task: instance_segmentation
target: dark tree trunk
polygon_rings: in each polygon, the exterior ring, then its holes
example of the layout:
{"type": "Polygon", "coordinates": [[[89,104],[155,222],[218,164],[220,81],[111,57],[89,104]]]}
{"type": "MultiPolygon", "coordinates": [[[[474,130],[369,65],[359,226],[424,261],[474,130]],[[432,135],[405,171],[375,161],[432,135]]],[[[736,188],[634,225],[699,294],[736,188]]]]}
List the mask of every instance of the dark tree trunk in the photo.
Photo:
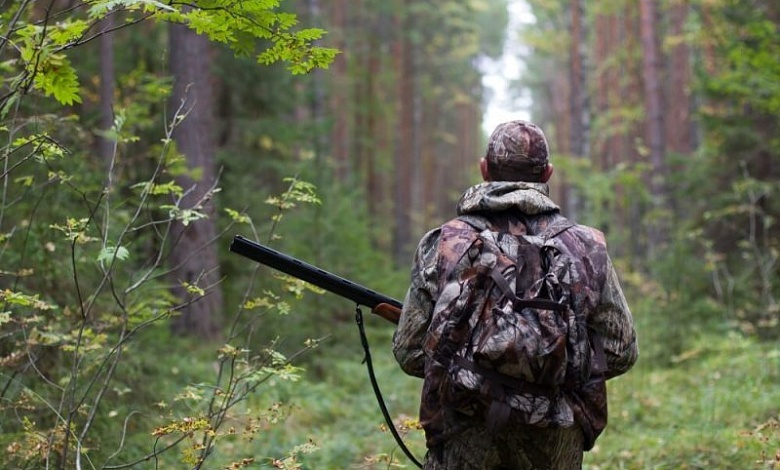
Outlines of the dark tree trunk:
{"type": "MultiPolygon", "coordinates": [[[[100,85],[99,90],[100,102],[99,106],[100,118],[100,130],[105,131],[111,128],[114,120],[113,105],[115,82],[114,45],[114,33],[108,32],[114,25],[113,14],[110,14],[100,21],[100,28],[103,33],[100,37],[99,41],[100,69],[100,85]]],[[[99,157],[109,166],[114,153],[115,142],[100,135],[97,140],[99,157]]]]}
{"type": "Polygon", "coordinates": [[[415,104],[414,83],[413,49],[408,36],[408,18],[407,13],[409,0],[401,0],[403,7],[396,18],[397,32],[394,55],[397,61],[398,91],[398,126],[397,141],[394,152],[395,179],[394,188],[395,227],[393,240],[394,246],[393,252],[396,263],[402,266],[408,264],[410,258],[411,244],[410,228],[411,223],[413,171],[414,133],[415,114],[414,109],[415,104]]]}
{"type": "MultiPolygon", "coordinates": [[[[650,187],[654,202],[655,209],[661,211],[667,209],[665,201],[667,196],[665,188],[666,167],[665,153],[664,107],[661,80],[662,61],[659,43],[657,15],[658,15],[656,0],[640,0],[639,4],[640,12],[640,30],[643,62],[642,66],[644,83],[644,99],[646,115],[646,138],[649,149],[652,172],[650,182],[650,187]]],[[[649,248],[663,244],[665,231],[659,220],[649,223],[649,248]]],[[[654,253],[648,253],[651,257],[654,253]]]]}
{"type": "Polygon", "coordinates": [[[208,340],[220,338],[219,321],[223,304],[220,284],[220,273],[214,241],[216,237],[215,210],[209,193],[216,181],[215,167],[213,78],[211,74],[212,52],[208,39],[197,34],[183,25],[170,25],[170,70],[174,78],[174,86],[170,108],[172,113],[181,108],[180,113],[186,113],[186,117],[175,127],[174,136],[178,151],[187,158],[188,166],[198,178],[187,175],[177,176],[177,183],[184,188],[186,194],[181,202],[182,209],[194,208],[206,214],[209,218],[193,221],[187,225],[177,222],[172,229],[170,263],[172,269],[171,278],[174,293],[184,305],[179,315],[174,318],[172,325],[174,333],[195,336],[208,340]],[[186,291],[183,282],[205,289],[205,296],[200,298],[186,291]]]}
{"type": "MultiPolygon", "coordinates": [[[[587,131],[589,123],[588,116],[588,93],[586,81],[586,22],[584,16],[584,7],[583,0],[573,0],[570,5],[571,25],[570,66],[569,86],[570,92],[569,100],[570,128],[569,138],[571,155],[576,158],[588,158],[588,140],[587,131]]],[[[584,203],[575,187],[569,187],[568,194],[567,215],[576,221],[584,211],[584,203]]]]}
{"type": "Polygon", "coordinates": [[[350,138],[349,125],[352,111],[349,102],[351,97],[347,61],[348,56],[344,51],[348,50],[346,36],[348,29],[348,8],[355,8],[347,5],[347,0],[331,0],[327,4],[330,9],[333,32],[335,36],[335,47],[343,52],[336,56],[330,68],[331,89],[330,94],[330,110],[332,114],[333,126],[331,130],[330,148],[333,161],[335,166],[334,173],[337,181],[343,184],[347,182],[352,173],[350,153],[350,138]]]}

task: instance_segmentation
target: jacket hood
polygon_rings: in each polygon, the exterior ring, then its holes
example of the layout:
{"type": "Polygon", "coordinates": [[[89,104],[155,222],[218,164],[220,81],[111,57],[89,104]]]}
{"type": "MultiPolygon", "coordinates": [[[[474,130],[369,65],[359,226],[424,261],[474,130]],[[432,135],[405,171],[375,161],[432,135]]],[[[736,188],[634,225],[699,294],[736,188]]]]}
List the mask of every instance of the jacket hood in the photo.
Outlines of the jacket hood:
{"type": "Polygon", "coordinates": [[[527,215],[533,215],[555,211],[559,211],[559,206],[549,198],[549,186],[545,183],[513,182],[484,182],[471,187],[463,195],[457,205],[457,211],[458,215],[472,214],[482,212],[497,212],[506,210],[515,209],[527,215]]]}

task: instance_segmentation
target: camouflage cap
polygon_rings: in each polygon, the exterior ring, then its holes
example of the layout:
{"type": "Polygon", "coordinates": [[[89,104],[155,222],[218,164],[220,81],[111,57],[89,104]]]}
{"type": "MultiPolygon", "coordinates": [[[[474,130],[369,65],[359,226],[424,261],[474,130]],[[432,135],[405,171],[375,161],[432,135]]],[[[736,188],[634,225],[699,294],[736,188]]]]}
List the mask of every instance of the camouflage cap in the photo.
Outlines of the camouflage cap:
{"type": "Polygon", "coordinates": [[[491,135],[487,147],[486,158],[489,174],[492,179],[498,181],[537,181],[545,170],[549,160],[549,153],[547,141],[542,130],[534,124],[526,121],[516,120],[499,124],[491,135]]]}

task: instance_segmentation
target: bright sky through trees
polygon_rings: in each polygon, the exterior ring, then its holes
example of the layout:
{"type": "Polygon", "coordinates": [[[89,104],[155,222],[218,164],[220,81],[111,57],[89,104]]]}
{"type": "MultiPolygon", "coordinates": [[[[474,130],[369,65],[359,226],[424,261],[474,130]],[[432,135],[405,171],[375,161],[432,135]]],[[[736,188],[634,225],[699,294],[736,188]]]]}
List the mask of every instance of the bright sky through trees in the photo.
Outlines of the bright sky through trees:
{"type": "Polygon", "coordinates": [[[520,24],[533,22],[533,18],[527,4],[522,0],[509,0],[508,4],[509,18],[503,56],[497,60],[484,60],[482,64],[483,74],[483,84],[487,89],[488,99],[482,125],[484,132],[489,134],[499,123],[514,119],[530,119],[529,113],[530,103],[527,97],[518,97],[513,95],[509,89],[510,82],[518,78],[522,69],[522,65],[520,56],[523,51],[523,45],[518,42],[517,34],[520,24]]]}

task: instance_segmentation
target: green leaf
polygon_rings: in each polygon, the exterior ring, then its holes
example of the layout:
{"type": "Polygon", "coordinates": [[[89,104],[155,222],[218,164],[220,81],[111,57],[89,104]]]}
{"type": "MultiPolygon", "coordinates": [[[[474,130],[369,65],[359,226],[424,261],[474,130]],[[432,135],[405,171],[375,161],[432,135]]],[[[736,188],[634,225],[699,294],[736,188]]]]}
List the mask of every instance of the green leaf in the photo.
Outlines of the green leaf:
{"type": "Polygon", "coordinates": [[[183,281],[181,284],[189,294],[198,297],[203,297],[205,294],[205,289],[201,288],[195,284],[183,281]]]}
{"type": "Polygon", "coordinates": [[[126,260],[129,256],[129,252],[126,248],[121,246],[117,247],[112,246],[108,246],[103,248],[99,254],[97,260],[99,262],[107,261],[111,261],[115,258],[121,260],[126,260]]]}
{"type": "Polygon", "coordinates": [[[21,307],[29,307],[38,310],[49,310],[56,309],[57,306],[38,299],[38,294],[30,295],[5,289],[6,290],[0,291],[0,301],[7,303],[9,305],[13,305],[21,307]]]}
{"type": "Polygon", "coordinates": [[[62,22],[58,22],[55,28],[51,28],[48,36],[52,43],[59,45],[64,45],[82,36],[91,26],[90,22],[83,20],[70,20],[62,22]]]}
{"type": "Polygon", "coordinates": [[[230,208],[225,208],[224,210],[234,222],[238,223],[243,224],[251,223],[251,219],[246,214],[242,213],[230,208]]]}
{"type": "Polygon", "coordinates": [[[188,226],[192,222],[200,219],[204,219],[209,217],[207,215],[194,209],[182,209],[177,206],[169,205],[162,205],[161,209],[169,209],[169,216],[173,219],[180,221],[184,226],[188,226]]]}
{"type": "Polygon", "coordinates": [[[35,87],[42,90],[46,96],[52,96],[60,103],[64,105],[69,105],[82,102],[79,92],[79,82],[75,69],[71,66],[70,62],[64,54],[52,54],[47,57],[48,61],[42,62],[39,66],[35,76],[35,87]]]}
{"type": "Polygon", "coordinates": [[[171,12],[176,12],[176,9],[164,3],[154,0],[110,0],[106,1],[88,2],[92,4],[87,14],[92,18],[97,18],[105,16],[108,11],[115,9],[120,9],[133,10],[140,9],[147,12],[152,12],[156,10],[161,10],[171,12]]]}
{"type": "Polygon", "coordinates": [[[151,182],[143,182],[132,185],[131,188],[136,189],[141,189],[141,193],[146,193],[150,195],[174,195],[179,197],[183,195],[183,188],[173,181],[168,181],[170,182],[160,184],[151,182]]]}
{"type": "Polygon", "coordinates": [[[34,176],[30,175],[24,175],[26,176],[21,176],[14,179],[14,182],[20,184],[25,187],[31,187],[34,181],[34,176]]]}

